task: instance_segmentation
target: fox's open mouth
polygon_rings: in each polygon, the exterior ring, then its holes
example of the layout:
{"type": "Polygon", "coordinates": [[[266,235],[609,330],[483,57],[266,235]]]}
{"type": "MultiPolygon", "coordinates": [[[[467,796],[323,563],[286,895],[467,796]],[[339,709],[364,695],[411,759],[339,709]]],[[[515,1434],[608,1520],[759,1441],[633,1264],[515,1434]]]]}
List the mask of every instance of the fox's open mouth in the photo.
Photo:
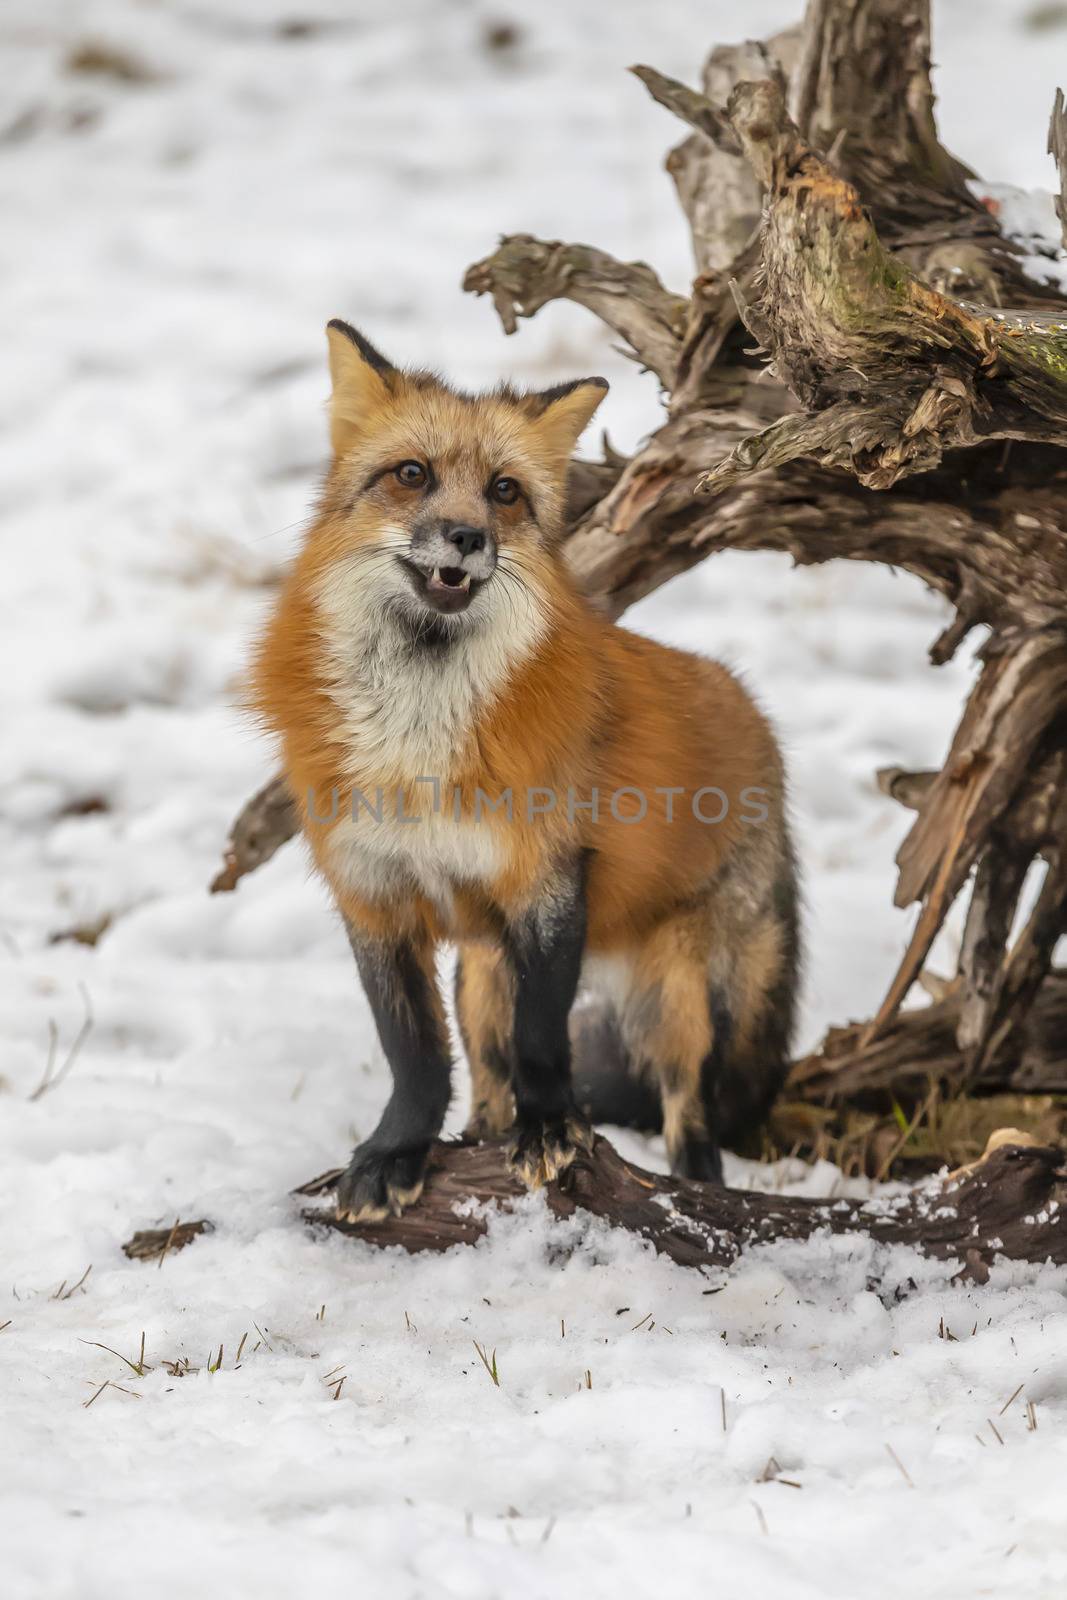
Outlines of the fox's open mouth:
{"type": "Polygon", "coordinates": [[[434,588],[445,587],[451,589],[469,589],[471,581],[470,574],[465,573],[459,568],[444,567],[434,569],[429,580],[430,587],[434,588]]]}
{"type": "Polygon", "coordinates": [[[435,567],[429,572],[402,558],[401,563],[407,572],[417,595],[439,612],[453,614],[465,610],[484,580],[475,579],[468,573],[457,567],[435,567]]]}

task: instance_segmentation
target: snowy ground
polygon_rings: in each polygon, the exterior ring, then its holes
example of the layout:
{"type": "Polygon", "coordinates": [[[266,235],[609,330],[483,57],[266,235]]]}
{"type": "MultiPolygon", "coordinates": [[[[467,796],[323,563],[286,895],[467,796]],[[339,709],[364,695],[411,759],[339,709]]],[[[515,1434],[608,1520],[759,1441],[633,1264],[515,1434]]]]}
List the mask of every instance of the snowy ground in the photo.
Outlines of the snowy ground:
{"type": "MultiPolygon", "coordinates": [[[[377,1597],[717,1594],[725,1597],[1062,1595],[1067,1576],[1062,1487],[1067,1466],[1067,1274],[1002,1267],[982,1291],[951,1286],[949,1271],[840,1240],[769,1250],[714,1283],[653,1258],[634,1239],[549,1225],[535,1200],[476,1250],[414,1261],[306,1233],[285,1191],[340,1158],[381,1107],[386,1076],[341,933],[294,847],[228,898],[205,894],[233,809],[270,768],[269,754],[231,708],[244,648],[305,514],[323,450],[324,320],[345,314],[398,359],[437,365],[467,384],[609,373],[608,427],[624,447],[656,422],[657,396],[577,309],[553,307],[506,343],[488,307],[458,293],[460,273],[506,229],[585,239],[687,281],[686,241],[660,156],[680,131],[622,70],[635,59],[692,79],[707,44],[792,21],[789,0],[543,1],[542,5],[319,0],[308,14],[278,0],[6,0],[0,22],[5,88],[0,116],[4,565],[0,1079],[0,1590],[5,1600],[314,1594],[329,1585],[377,1597]],[[178,1214],[215,1216],[218,1232],[157,1268],[126,1263],[119,1241],[178,1214]],[[127,83],[64,65],[88,43],[117,46],[146,70],[127,83]],[[37,1099],[53,1027],[63,1064],[89,1005],[92,1025],[65,1081],[37,1099]],[[95,949],[54,937],[109,919],[95,949]],[[489,30],[511,20],[518,40],[490,48],[489,30]],[[497,1388],[472,1341],[497,1352],[497,1388]],[[787,1483],[761,1481],[772,1456],[787,1483]]],[[[939,609],[913,582],[871,569],[792,572],[784,559],[722,558],[650,599],[628,621],[742,664],[790,746],[810,911],[804,1042],[876,1001],[910,924],[890,909],[891,861],[905,819],[873,789],[876,765],[937,762],[971,666],[927,667],[939,609]]],[[[988,179],[1046,186],[1045,125],[1067,32],[1067,7],[943,0],[935,8],[945,138],[988,179]]],[[[830,1192],[836,1173],[733,1167],[730,1178],[830,1192]]]]}

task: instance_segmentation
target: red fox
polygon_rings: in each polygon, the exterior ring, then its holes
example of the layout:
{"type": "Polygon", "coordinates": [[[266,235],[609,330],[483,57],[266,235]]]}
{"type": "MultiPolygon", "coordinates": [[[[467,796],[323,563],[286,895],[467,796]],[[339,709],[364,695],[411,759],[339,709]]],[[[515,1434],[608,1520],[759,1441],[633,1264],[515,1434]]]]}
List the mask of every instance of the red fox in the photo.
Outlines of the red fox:
{"type": "Polygon", "coordinates": [[[587,1112],[610,1119],[610,1107],[580,1105],[572,1079],[571,1013],[580,984],[607,984],[623,1071],[655,1085],[673,1172],[721,1182],[721,1147],[759,1124],[781,1083],[793,1024],[798,963],[796,871],[787,827],[782,760],[771,728],[739,682],[721,665],[641,638],[604,619],[580,594],[563,561],[561,538],[569,457],[608,387],[595,377],[528,394],[505,388],[472,398],[427,373],[397,370],[354,328],[337,319],[328,325],[333,459],[315,519],[254,653],[251,704],[276,736],[310,849],[342,916],[394,1081],[378,1128],[357,1148],[337,1190],[341,1217],[377,1220],[415,1202],[450,1099],[451,1045],[434,963],[439,944],[457,943],[456,1012],[472,1075],[471,1137],[511,1135],[510,1159],[530,1187],[555,1179],[592,1140],[587,1112]]]}

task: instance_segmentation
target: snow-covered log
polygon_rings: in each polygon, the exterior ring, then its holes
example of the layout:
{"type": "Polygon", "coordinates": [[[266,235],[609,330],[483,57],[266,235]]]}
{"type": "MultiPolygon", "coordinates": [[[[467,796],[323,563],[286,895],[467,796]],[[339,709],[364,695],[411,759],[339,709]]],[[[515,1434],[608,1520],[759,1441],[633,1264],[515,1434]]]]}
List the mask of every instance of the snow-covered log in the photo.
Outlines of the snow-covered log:
{"type": "MultiPolygon", "coordinates": [[[[983,1282],[995,1256],[1035,1262],[1067,1263],[1067,1177],[1062,1150],[1013,1142],[1015,1129],[995,1134],[984,1157],[968,1168],[898,1196],[861,1201],[821,1200],[722,1188],[680,1178],[659,1176],[625,1161],[607,1139],[597,1138],[592,1153],[580,1156],[562,1179],[544,1188],[544,1198],[554,1215],[567,1218],[581,1211],[638,1234],[679,1264],[696,1268],[729,1266],[746,1247],[781,1239],[803,1239],[826,1229],[835,1234],[862,1233],[884,1244],[907,1244],[938,1260],[958,1260],[963,1273],[983,1282]]],[[[437,1251],[475,1243],[488,1231],[487,1206],[507,1207],[527,1192],[507,1164],[502,1140],[478,1144],[438,1143],[432,1152],[425,1189],[419,1203],[398,1216],[378,1223],[353,1225],[338,1219],[332,1207],[306,1210],[306,1220],[378,1245],[437,1251]]],[[[174,1229],[138,1234],[125,1246],[128,1254],[150,1259],[188,1243],[210,1224],[183,1224],[180,1243],[174,1229]]],[[[318,1176],[294,1192],[305,1197],[329,1195],[341,1169],[318,1176]]]]}

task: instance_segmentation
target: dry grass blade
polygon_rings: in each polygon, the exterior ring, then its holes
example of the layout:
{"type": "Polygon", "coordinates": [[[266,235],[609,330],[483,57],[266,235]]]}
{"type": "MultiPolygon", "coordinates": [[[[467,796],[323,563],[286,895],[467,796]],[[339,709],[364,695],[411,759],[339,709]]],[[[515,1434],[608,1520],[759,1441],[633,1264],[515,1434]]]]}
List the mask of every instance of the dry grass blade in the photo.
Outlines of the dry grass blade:
{"type": "Polygon", "coordinates": [[[1004,1403],[997,1415],[1003,1415],[1023,1390],[1024,1383],[1020,1383],[1016,1389],[1004,1403]]]}
{"type": "Polygon", "coordinates": [[[890,1457],[894,1462],[908,1486],[914,1489],[915,1485],[906,1468],[890,1444],[887,1441],[885,1448],[890,1457]]]}
{"type": "Polygon", "coordinates": [[[44,1072],[40,1083],[36,1089],[29,1097],[31,1102],[36,1101],[45,1093],[51,1083],[58,1046],[58,1030],[54,1019],[49,1018],[47,1023],[48,1033],[48,1050],[44,1072]]]}
{"type": "Polygon", "coordinates": [[[94,1018],[89,994],[84,982],[78,985],[82,997],[85,1015],[63,1063],[57,1070],[55,1065],[58,1051],[58,1031],[54,1021],[49,1018],[49,1048],[44,1075],[38,1086],[29,1097],[31,1103],[39,1100],[45,1093],[58,1087],[69,1074],[86,1039],[94,1024],[94,1018]]]}
{"type": "Polygon", "coordinates": [[[898,1156],[903,1150],[914,1133],[929,1112],[940,1093],[940,1086],[935,1084],[903,1130],[899,1138],[883,1159],[875,1174],[875,1182],[881,1182],[885,1180],[898,1156]]]}
{"type": "Polygon", "coordinates": [[[94,1347],[99,1348],[116,1357],[138,1377],[144,1377],[151,1369],[145,1364],[145,1334],[142,1330],[139,1358],[133,1359],[126,1357],[119,1352],[99,1341],[81,1340],[81,1342],[94,1347]]]}
{"type": "Polygon", "coordinates": [[[178,1234],[180,1226],[180,1216],[176,1217],[173,1225],[166,1239],[160,1252],[157,1265],[160,1270],[162,1265],[178,1234]]]}
{"type": "Polygon", "coordinates": [[[83,1288],[92,1270],[92,1263],[90,1263],[82,1274],[81,1278],[62,1293],[58,1293],[54,1298],[65,1300],[69,1300],[76,1292],[83,1288]]]}
{"type": "Polygon", "coordinates": [[[497,1364],[495,1347],[490,1357],[483,1345],[473,1340],[474,1347],[481,1361],[493,1383],[496,1387],[500,1387],[500,1379],[497,1364]]]}

